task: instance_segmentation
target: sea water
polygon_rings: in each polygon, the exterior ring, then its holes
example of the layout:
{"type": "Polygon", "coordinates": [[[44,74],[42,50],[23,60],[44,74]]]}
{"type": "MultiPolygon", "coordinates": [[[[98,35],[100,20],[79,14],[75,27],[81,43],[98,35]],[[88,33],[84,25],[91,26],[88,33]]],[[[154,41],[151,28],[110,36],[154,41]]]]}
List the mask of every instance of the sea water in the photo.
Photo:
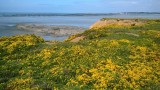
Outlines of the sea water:
{"type": "MultiPolygon", "coordinates": [[[[85,28],[89,28],[92,24],[99,20],[103,18],[147,18],[156,19],[160,19],[160,13],[125,13],[107,14],[38,14],[32,13],[34,14],[30,14],[8,13],[0,13],[0,37],[7,36],[9,36],[21,34],[31,34],[34,32],[24,30],[20,30],[16,28],[16,25],[19,24],[39,24],[46,25],[69,26],[76,26],[85,28]]],[[[69,36],[63,36],[45,35],[40,35],[46,40],[57,40],[61,41],[67,38],[69,36]]]]}

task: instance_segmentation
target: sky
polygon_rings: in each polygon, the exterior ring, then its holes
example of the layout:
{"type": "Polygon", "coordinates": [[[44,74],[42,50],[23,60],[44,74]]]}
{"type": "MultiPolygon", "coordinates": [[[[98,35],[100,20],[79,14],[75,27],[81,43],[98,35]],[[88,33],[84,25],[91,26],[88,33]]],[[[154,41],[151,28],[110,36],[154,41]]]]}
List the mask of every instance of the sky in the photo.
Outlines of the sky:
{"type": "Polygon", "coordinates": [[[127,12],[160,12],[160,0],[0,0],[0,12],[25,12],[44,13],[110,13],[127,12]]]}

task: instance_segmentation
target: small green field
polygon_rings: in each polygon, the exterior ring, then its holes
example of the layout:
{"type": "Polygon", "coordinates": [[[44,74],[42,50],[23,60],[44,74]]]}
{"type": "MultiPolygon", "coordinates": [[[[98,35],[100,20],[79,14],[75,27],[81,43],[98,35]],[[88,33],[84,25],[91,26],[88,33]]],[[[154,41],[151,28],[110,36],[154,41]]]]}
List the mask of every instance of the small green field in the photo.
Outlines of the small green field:
{"type": "MultiPolygon", "coordinates": [[[[40,37],[33,35],[20,35],[8,37],[4,37],[0,38],[0,90],[51,90],[91,90],[89,89],[98,90],[122,90],[127,89],[131,90],[135,89],[146,90],[160,90],[160,20],[138,19],[138,21],[142,21],[146,23],[139,25],[135,25],[133,24],[129,26],[117,25],[110,25],[105,27],[89,29],[82,33],[71,36],[63,42],[54,41],[50,41],[46,42],[40,37]],[[83,36],[83,38],[76,42],[72,42],[72,40],[83,36]]],[[[109,20],[107,19],[101,19],[104,20],[109,20]]],[[[134,20],[137,21],[137,19],[134,20]]]]}

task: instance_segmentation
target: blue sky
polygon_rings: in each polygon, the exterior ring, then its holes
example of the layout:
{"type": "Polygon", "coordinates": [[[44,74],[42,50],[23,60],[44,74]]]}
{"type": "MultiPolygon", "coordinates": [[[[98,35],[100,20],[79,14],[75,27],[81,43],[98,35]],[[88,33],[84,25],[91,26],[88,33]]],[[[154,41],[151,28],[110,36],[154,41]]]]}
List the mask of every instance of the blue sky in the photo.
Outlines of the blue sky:
{"type": "Polygon", "coordinates": [[[160,0],[0,0],[0,12],[37,12],[44,13],[42,12],[49,13],[107,13],[124,12],[160,12],[160,0]]]}

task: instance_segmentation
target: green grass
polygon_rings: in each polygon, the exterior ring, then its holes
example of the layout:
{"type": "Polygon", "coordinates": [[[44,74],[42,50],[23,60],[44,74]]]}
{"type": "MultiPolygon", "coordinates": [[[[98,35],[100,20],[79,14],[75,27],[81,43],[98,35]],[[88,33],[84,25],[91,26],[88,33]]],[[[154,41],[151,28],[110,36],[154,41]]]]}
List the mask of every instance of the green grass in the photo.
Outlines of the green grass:
{"type": "Polygon", "coordinates": [[[148,20],[148,23],[142,26],[119,27],[101,28],[94,30],[86,30],[84,33],[75,35],[70,38],[64,42],[50,41],[45,42],[42,38],[34,35],[24,35],[0,38],[0,89],[4,90],[8,90],[35,89],[50,90],[52,89],[69,90],[100,89],[108,90],[113,89],[153,89],[158,90],[160,85],[160,75],[159,71],[160,65],[160,24],[159,20],[148,20]],[[81,41],[73,43],[69,41],[80,36],[85,36],[85,38],[81,41]]]}

